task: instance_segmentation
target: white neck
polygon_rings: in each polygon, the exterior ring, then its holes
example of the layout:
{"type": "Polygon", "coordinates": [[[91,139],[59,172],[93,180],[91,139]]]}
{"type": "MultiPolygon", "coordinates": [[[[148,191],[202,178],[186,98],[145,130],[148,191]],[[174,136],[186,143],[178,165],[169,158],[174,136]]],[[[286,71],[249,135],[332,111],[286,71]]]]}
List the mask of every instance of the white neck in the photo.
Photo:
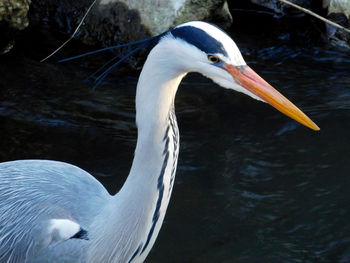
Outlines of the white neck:
{"type": "Polygon", "coordinates": [[[143,262],[153,245],[162,224],[168,204],[173,186],[177,163],[179,147],[179,137],[174,108],[175,95],[179,84],[186,72],[177,70],[169,64],[163,64],[162,59],[165,55],[156,46],[148,57],[141,73],[137,87],[136,102],[136,120],[138,128],[138,139],[133,162],[130,173],[124,185],[118,194],[113,197],[111,204],[107,205],[101,218],[96,220],[95,226],[98,230],[96,234],[98,242],[91,247],[91,258],[88,262],[123,262],[134,263],[143,262]],[[103,256],[99,252],[102,245],[105,249],[103,256]]]}

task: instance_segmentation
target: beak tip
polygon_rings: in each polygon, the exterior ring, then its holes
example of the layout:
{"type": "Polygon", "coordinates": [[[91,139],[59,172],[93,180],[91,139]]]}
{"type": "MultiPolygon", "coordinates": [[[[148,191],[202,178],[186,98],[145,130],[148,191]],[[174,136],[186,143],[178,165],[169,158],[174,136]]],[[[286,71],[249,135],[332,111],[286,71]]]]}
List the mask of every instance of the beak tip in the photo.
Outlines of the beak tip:
{"type": "Polygon", "coordinates": [[[319,126],[310,120],[312,122],[307,124],[309,125],[306,125],[307,127],[315,131],[320,131],[320,130],[319,126]]]}
{"type": "Polygon", "coordinates": [[[320,128],[316,125],[317,126],[313,129],[316,131],[320,131],[320,128]]]}

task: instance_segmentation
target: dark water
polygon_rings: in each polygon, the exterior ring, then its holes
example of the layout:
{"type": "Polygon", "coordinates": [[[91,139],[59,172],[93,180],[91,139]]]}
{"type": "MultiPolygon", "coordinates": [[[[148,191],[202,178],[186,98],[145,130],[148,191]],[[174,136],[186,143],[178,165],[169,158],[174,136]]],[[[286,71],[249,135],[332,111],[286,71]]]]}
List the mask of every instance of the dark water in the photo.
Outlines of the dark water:
{"type": "MultiPolygon", "coordinates": [[[[251,36],[236,36],[236,40],[250,66],[303,110],[322,128],[320,132],[311,131],[266,105],[240,94],[222,89],[199,75],[191,74],[182,82],[176,101],[176,108],[181,136],[180,158],[173,196],[160,234],[147,262],[221,262],[350,262],[350,55],[345,51],[324,47],[292,46],[278,40],[261,41],[251,36]]],[[[114,194],[128,175],[136,140],[134,103],[135,87],[139,72],[122,69],[111,74],[104,85],[91,92],[92,84],[82,81],[102,63],[104,56],[60,65],[53,60],[46,63],[37,62],[59,44],[35,38],[29,47],[21,46],[11,54],[0,57],[0,161],[30,158],[54,159],[72,163],[92,173],[114,194]]],[[[68,47],[70,55],[80,53],[77,47],[68,47]]]]}

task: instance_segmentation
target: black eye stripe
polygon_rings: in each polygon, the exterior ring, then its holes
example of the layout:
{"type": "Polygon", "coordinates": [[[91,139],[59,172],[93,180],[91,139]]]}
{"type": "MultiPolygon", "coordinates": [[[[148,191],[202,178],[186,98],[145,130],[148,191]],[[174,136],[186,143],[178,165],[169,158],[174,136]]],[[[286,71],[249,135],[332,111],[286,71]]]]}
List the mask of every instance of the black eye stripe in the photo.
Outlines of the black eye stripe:
{"type": "Polygon", "coordinates": [[[193,45],[202,51],[208,54],[217,54],[219,53],[225,55],[223,56],[227,56],[227,53],[223,46],[221,42],[211,36],[203,30],[192,26],[182,26],[184,27],[175,28],[170,31],[171,33],[174,37],[182,39],[187,42],[193,45]]]}

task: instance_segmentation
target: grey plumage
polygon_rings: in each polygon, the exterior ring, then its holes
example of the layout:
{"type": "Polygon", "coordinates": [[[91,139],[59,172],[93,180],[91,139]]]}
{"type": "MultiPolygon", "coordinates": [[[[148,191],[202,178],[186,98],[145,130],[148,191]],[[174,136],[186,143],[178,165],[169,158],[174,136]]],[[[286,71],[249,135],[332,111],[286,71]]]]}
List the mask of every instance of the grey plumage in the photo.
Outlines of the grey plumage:
{"type": "Polygon", "coordinates": [[[45,254],[46,248],[50,246],[61,246],[69,254],[75,250],[81,248],[85,240],[73,239],[61,244],[52,244],[49,235],[46,231],[50,220],[56,218],[63,218],[78,222],[83,227],[89,225],[99,210],[108,200],[110,196],[103,186],[92,176],[78,167],[66,163],[44,160],[24,160],[0,163],[0,242],[0,262],[34,262],[40,255],[49,260],[45,254]]]}

